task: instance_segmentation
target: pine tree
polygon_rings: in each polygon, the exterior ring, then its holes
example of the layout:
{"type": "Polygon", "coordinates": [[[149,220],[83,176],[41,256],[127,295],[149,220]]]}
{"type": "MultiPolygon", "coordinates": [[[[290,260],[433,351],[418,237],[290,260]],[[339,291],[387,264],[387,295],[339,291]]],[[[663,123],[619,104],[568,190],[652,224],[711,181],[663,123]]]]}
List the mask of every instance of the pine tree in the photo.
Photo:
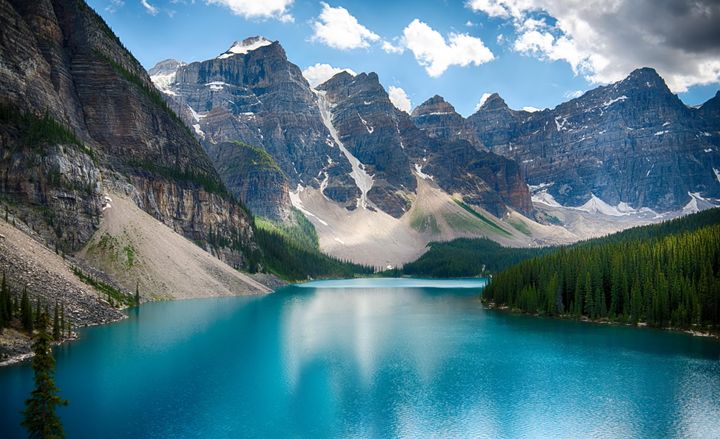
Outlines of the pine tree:
{"type": "Polygon", "coordinates": [[[5,273],[3,271],[2,281],[0,285],[0,329],[5,327],[9,325],[11,317],[6,306],[6,297],[8,294],[7,290],[5,273]]]}
{"type": "Polygon", "coordinates": [[[594,296],[592,287],[591,276],[590,271],[586,272],[584,289],[585,303],[584,312],[586,316],[593,318],[595,313],[594,308],[594,296]]]}
{"type": "Polygon", "coordinates": [[[27,288],[25,287],[21,298],[20,307],[20,311],[22,326],[27,332],[32,333],[33,331],[33,317],[32,308],[27,292],[27,288]]]}
{"type": "Polygon", "coordinates": [[[64,431],[60,419],[55,410],[56,406],[62,406],[67,405],[67,401],[62,400],[58,395],[58,389],[54,381],[55,361],[51,351],[51,338],[47,331],[48,323],[48,316],[43,313],[40,317],[37,334],[33,343],[33,350],[35,355],[32,361],[35,380],[35,388],[25,403],[24,418],[21,425],[26,428],[30,437],[45,438],[64,438],[64,431]]]}
{"type": "Polygon", "coordinates": [[[138,305],[140,304],[139,284],[139,281],[136,281],[135,301],[135,304],[138,305]]]}
{"type": "Polygon", "coordinates": [[[59,307],[57,302],[56,302],[54,310],[53,325],[53,339],[56,341],[60,341],[61,337],[61,329],[60,322],[59,307]]]}
{"type": "Polygon", "coordinates": [[[39,296],[36,300],[36,303],[34,317],[34,323],[36,327],[39,323],[40,318],[42,313],[41,308],[41,304],[39,296]]]}
{"type": "Polygon", "coordinates": [[[61,335],[62,337],[62,331],[63,333],[65,327],[66,327],[65,323],[65,319],[64,304],[61,306],[60,313],[60,324],[59,326],[61,335]]]}

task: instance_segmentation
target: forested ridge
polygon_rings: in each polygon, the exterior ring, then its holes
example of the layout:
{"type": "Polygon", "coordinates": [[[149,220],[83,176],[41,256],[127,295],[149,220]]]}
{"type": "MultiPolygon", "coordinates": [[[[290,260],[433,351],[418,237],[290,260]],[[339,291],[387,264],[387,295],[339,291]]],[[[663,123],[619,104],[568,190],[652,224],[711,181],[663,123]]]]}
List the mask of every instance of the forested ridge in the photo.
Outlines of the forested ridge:
{"type": "Polygon", "coordinates": [[[304,280],[310,278],[351,278],[357,275],[372,275],[374,268],[341,260],[322,253],[319,247],[318,238],[314,228],[301,212],[293,208],[291,220],[286,223],[278,223],[259,217],[255,217],[254,235],[260,251],[252,256],[251,267],[260,267],[284,279],[292,281],[304,280]]]}
{"type": "Polygon", "coordinates": [[[495,275],[483,293],[483,301],[529,313],[556,316],[586,317],[595,320],[607,320],[634,323],[644,322],[651,326],[664,327],[717,329],[720,322],[720,208],[703,212],[660,224],[635,228],[621,233],[563,248],[551,253],[521,262],[495,275]]]}

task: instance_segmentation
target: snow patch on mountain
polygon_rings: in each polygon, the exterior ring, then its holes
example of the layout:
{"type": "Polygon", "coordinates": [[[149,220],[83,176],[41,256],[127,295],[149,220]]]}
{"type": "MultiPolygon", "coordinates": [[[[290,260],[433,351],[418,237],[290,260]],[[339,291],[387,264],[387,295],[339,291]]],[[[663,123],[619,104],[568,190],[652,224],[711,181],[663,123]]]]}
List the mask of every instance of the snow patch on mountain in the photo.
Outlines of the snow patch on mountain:
{"type": "Polygon", "coordinates": [[[206,83],[205,86],[207,86],[213,91],[218,91],[223,90],[224,86],[227,86],[228,84],[222,81],[214,81],[212,82],[206,83]]]}
{"type": "Polygon", "coordinates": [[[622,96],[606,101],[603,104],[603,108],[607,108],[615,103],[620,102],[621,102],[627,99],[627,96],[623,95],[622,96]]]}
{"type": "Polygon", "coordinates": [[[422,165],[418,164],[415,164],[414,166],[416,174],[421,178],[425,180],[433,180],[434,177],[432,175],[426,174],[422,172],[422,165]]]}
{"type": "Polygon", "coordinates": [[[627,204],[628,203],[621,202],[616,206],[611,206],[593,194],[591,194],[591,199],[581,206],[574,208],[577,210],[581,210],[590,213],[598,213],[610,216],[622,216],[635,213],[638,212],[627,204]]]}
{"type": "Polygon", "coordinates": [[[532,195],[531,199],[533,203],[539,203],[544,204],[548,206],[555,207],[564,207],[559,203],[558,203],[550,193],[546,190],[542,190],[532,195]]]}
{"type": "Polygon", "coordinates": [[[361,117],[358,111],[358,116],[369,134],[372,134],[374,131],[374,127],[370,125],[369,124],[365,119],[361,117]]]}
{"type": "Polygon", "coordinates": [[[217,59],[226,59],[239,54],[243,55],[260,48],[266,46],[271,45],[273,42],[268,40],[263,37],[259,36],[257,37],[253,37],[246,39],[241,42],[236,42],[224,53],[218,56],[217,59]]]}
{"type": "Polygon", "coordinates": [[[299,210],[304,214],[309,217],[313,218],[323,225],[328,227],[328,223],[320,218],[316,215],[306,209],[305,208],[300,197],[300,193],[306,189],[302,185],[298,184],[295,191],[289,191],[289,195],[292,205],[299,210]]]}
{"type": "MultiPolygon", "coordinates": [[[[350,175],[361,192],[361,196],[358,200],[358,206],[367,209],[368,200],[367,195],[374,183],[373,176],[368,174],[365,169],[365,165],[360,162],[344,145],[340,140],[337,131],[332,122],[331,105],[326,98],[326,92],[313,90],[317,96],[318,100],[318,105],[323,123],[329,131],[332,138],[341,150],[350,163],[352,168],[350,175]]],[[[368,129],[371,134],[373,132],[368,129]]]]}

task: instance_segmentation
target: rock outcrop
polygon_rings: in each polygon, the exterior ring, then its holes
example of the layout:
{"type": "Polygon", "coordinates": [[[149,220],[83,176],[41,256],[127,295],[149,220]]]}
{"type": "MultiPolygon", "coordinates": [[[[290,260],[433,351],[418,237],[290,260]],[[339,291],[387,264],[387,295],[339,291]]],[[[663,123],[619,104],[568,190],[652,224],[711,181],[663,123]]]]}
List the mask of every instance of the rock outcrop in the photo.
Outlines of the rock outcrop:
{"type": "Polygon", "coordinates": [[[542,188],[563,205],[580,206],[592,199],[593,195],[611,205],[637,209],[645,207],[660,211],[674,210],[682,207],[692,199],[689,193],[698,193],[707,198],[720,198],[720,183],[714,170],[720,167],[717,96],[698,109],[687,108],[667,87],[664,81],[653,69],[645,68],[632,72],[625,80],[588,91],[584,95],[549,110],[534,112],[512,111],[498,95],[491,96],[477,112],[468,118],[479,140],[492,151],[518,161],[530,184],[542,188]]]}
{"type": "Polygon", "coordinates": [[[477,137],[475,132],[466,119],[456,112],[454,107],[439,95],[435,95],[417,107],[412,111],[411,116],[413,123],[430,138],[445,141],[465,140],[479,148],[485,150],[482,144],[477,137]]]}

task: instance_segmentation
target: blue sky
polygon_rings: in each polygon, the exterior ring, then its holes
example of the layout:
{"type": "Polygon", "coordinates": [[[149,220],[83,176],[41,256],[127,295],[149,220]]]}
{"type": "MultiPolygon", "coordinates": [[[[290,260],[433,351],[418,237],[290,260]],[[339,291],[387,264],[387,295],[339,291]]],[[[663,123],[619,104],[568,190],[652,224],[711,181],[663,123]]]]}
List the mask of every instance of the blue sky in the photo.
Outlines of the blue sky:
{"type": "Polygon", "coordinates": [[[720,87],[720,58],[712,28],[682,40],[674,36],[686,26],[696,30],[718,22],[718,10],[711,4],[708,10],[677,12],[677,8],[665,10],[652,0],[629,0],[610,6],[603,0],[588,0],[583,8],[568,0],[420,0],[416,1],[302,0],[91,0],[87,1],[104,19],[147,69],[162,59],[173,58],[188,62],[210,59],[225,51],[234,41],[258,34],[281,42],[291,61],[303,69],[319,63],[360,72],[377,71],[383,86],[403,89],[414,107],[435,94],[443,95],[461,114],[470,115],[484,93],[497,92],[513,107],[551,108],[577,93],[626,76],[634,67],[654,66],[686,103],[693,106],[708,100],[720,87]]]}

